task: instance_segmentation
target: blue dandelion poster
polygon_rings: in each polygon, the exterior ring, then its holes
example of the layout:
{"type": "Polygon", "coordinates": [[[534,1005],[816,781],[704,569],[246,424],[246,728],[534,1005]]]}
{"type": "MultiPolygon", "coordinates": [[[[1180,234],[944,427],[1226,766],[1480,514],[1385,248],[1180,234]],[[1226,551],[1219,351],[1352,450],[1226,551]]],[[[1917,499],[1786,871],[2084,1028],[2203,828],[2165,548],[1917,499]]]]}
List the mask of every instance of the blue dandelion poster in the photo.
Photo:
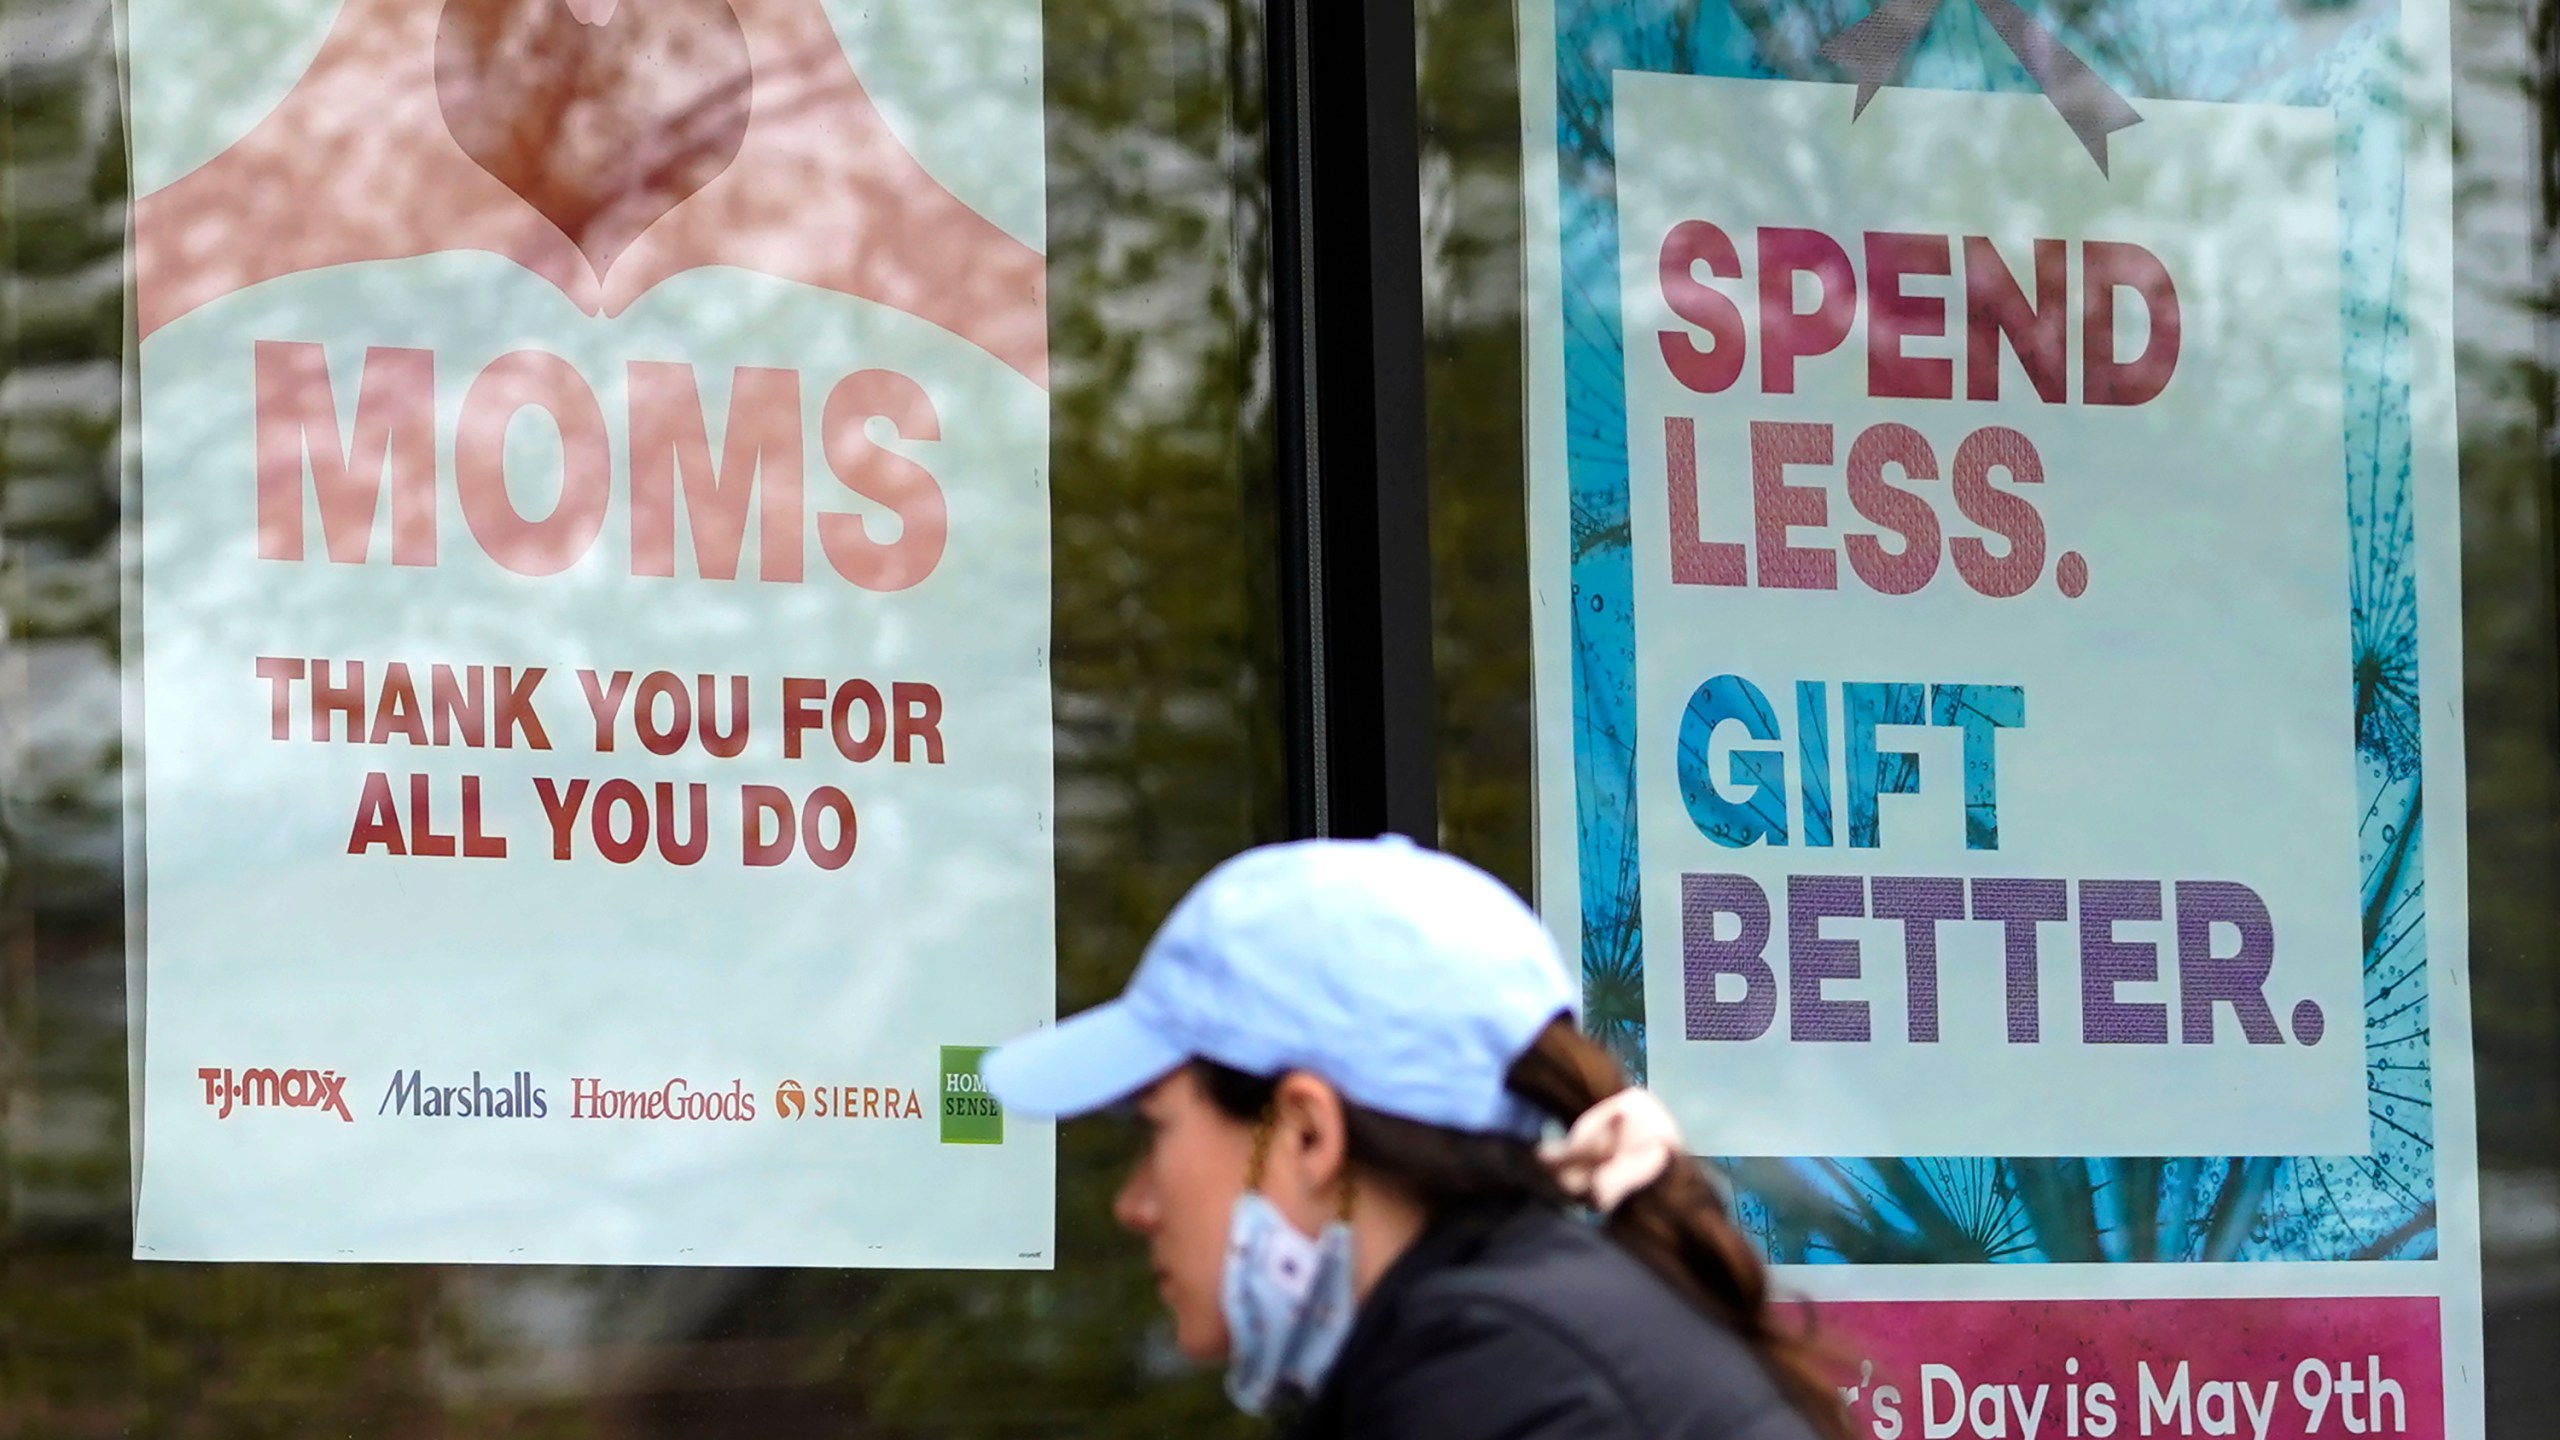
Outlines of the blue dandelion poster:
{"type": "MultiPolygon", "coordinates": [[[[1583,970],[1585,1023],[1674,1106],[1695,1146],[1724,1160],[1746,1228],[1800,1289],[1861,1304],[2241,1304],[2179,1321],[2278,1384],[2340,1345],[2414,1369],[2423,1433],[2475,1433],[2477,1317],[2460,829],[2461,752],[2447,246],[2445,10],[2423,1],[2022,4],[2004,0],[1532,0],[1522,8],[1543,908],[1583,970]]],[[[1881,1345],[1899,1413],[1940,1435],[1960,1385],[1919,1413],[1921,1358],[1881,1345]]],[[[2169,1405],[2166,1354],[2116,1357],[2121,1390],[2169,1405]]],[[[2099,1349],[2144,1327],[2059,1311],[2030,1319],[2099,1349]]],[[[1946,1314],[1877,1333],[1976,1334],[1946,1314]]]]}

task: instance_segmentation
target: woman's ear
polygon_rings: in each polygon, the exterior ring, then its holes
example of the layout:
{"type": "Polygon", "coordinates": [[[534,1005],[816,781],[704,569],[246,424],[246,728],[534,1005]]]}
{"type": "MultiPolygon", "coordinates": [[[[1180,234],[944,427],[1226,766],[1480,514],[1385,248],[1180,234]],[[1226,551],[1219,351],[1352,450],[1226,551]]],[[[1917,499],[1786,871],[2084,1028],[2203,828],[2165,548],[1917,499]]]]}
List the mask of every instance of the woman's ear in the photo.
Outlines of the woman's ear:
{"type": "Polygon", "coordinates": [[[1347,1173],[1347,1137],[1343,1103],[1338,1093],[1325,1081],[1298,1071],[1283,1076],[1273,1092],[1271,1150],[1268,1160],[1270,1189],[1287,1186],[1286,1202],[1294,1220],[1312,1221],[1304,1227],[1311,1232],[1333,1218],[1347,1173]]]}

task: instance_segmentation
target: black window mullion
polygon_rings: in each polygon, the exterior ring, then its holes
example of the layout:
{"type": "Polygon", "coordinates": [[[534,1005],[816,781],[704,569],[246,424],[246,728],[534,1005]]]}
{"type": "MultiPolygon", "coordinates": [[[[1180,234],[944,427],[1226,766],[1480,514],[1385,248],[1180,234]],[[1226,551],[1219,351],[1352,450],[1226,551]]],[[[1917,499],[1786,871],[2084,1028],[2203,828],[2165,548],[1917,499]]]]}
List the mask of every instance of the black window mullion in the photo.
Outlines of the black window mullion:
{"type": "Polygon", "coordinates": [[[1277,382],[1284,618],[1291,629],[1289,653],[1293,828],[1300,834],[1364,835],[1390,830],[1433,841],[1437,820],[1424,395],[1415,18],[1412,0],[1274,0],[1267,6],[1277,382]]]}

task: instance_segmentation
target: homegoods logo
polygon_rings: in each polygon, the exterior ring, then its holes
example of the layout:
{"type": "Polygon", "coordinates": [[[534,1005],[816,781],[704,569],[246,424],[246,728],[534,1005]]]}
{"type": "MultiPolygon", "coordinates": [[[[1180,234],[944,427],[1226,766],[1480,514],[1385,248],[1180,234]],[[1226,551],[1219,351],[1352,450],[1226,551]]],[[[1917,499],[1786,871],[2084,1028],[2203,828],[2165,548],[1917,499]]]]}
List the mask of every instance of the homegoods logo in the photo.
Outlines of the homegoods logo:
{"type": "Polygon", "coordinates": [[[637,1087],[621,1088],[596,1077],[571,1077],[571,1119],[740,1122],[756,1119],[756,1095],[746,1090],[743,1080],[734,1079],[722,1088],[699,1085],[682,1077],[637,1087]]]}

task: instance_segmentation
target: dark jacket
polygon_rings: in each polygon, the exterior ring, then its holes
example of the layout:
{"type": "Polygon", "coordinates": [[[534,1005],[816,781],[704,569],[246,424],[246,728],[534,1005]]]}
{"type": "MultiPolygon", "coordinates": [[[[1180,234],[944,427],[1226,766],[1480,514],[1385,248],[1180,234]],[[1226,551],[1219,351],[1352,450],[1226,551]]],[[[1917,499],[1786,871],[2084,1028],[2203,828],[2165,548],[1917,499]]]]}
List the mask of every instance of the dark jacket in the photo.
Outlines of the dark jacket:
{"type": "Polygon", "coordinates": [[[1816,1432],[1784,1399],[1749,1349],[1601,1231],[1546,1206],[1457,1216],[1435,1225],[1379,1278],[1323,1387],[1288,1432],[1294,1440],[1815,1440],[1816,1432]]]}

